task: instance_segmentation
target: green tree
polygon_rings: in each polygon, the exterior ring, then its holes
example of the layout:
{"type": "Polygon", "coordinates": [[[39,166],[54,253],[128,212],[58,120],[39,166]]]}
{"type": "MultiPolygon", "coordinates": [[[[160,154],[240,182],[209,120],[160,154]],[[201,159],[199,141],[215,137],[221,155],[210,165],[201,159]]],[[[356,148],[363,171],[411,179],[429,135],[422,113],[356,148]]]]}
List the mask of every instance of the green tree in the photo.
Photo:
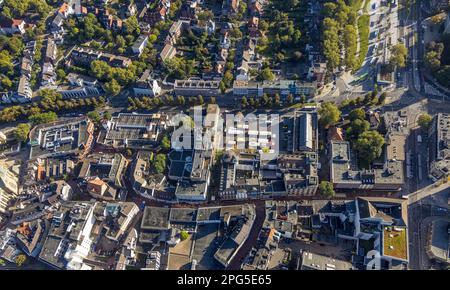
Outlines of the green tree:
{"type": "Polygon", "coordinates": [[[6,74],[11,74],[13,73],[13,69],[12,58],[8,51],[7,50],[4,50],[0,51],[0,72],[6,74]]]}
{"type": "Polygon", "coordinates": [[[364,109],[360,108],[358,108],[353,110],[349,113],[349,117],[350,121],[353,121],[357,119],[364,120],[366,115],[364,109]]]}
{"type": "Polygon", "coordinates": [[[26,256],[23,254],[18,255],[15,259],[15,264],[19,267],[23,266],[27,260],[26,256]]]}
{"type": "Polygon", "coordinates": [[[376,159],[380,157],[382,152],[382,148],[385,142],[383,137],[376,131],[367,131],[362,133],[356,141],[355,147],[358,152],[358,157],[363,161],[365,166],[367,166],[371,163],[376,159]]]}
{"type": "Polygon", "coordinates": [[[339,33],[338,23],[333,19],[329,18],[325,18],[323,22],[324,31],[323,32],[323,52],[327,62],[328,67],[332,70],[336,68],[340,65],[340,51],[341,53],[339,42],[340,44],[339,33]]]}
{"type": "Polygon", "coordinates": [[[178,104],[182,106],[185,105],[186,102],[184,96],[177,96],[177,100],[178,104]]]}
{"type": "Polygon", "coordinates": [[[326,197],[330,198],[336,195],[335,194],[334,188],[332,183],[327,181],[321,181],[319,185],[319,191],[321,195],[326,197]]]}
{"type": "Polygon", "coordinates": [[[28,138],[28,135],[30,131],[31,127],[28,123],[22,123],[21,125],[20,123],[14,131],[14,136],[17,140],[21,142],[25,142],[28,138]]]}
{"type": "Polygon", "coordinates": [[[430,51],[426,53],[424,58],[425,64],[431,71],[436,71],[440,68],[441,64],[441,55],[436,51],[430,51]]]}
{"type": "Polygon", "coordinates": [[[391,55],[390,62],[394,65],[398,66],[400,68],[404,68],[406,65],[406,60],[408,53],[408,51],[404,44],[400,43],[391,48],[391,55]]]}
{"type": "Polygon", "coordinates": [[[244,107],[244,108],[248,106],[248,104],[247,97],[245,96],[243,96],[241,102],[242,107],[244,107]]]}
{"type": "Polygon", "coordinates": [[[293,95],[291,94],[289,94],[286,99],[287,103],[289,104],[293,104],[294,100],[293,95]]]}
{"type": "Polygon", "coordinates": [[[40,113],[32,115],[29,116],[28,120],[34,124],[32,125],[35,125],[53,122],[57,120],[57,115],[55,112],[49,111],[51,112],[40,113]]]}
{"type": "Polygon", "coordinates": [[[355,140],[360,135],[366,131],[370,128],[370,124],[368,121],[361,119],[356,119],[352,121],[346,131],[346,133],[349,139],[351,140],[355,140]]]}
{"type": "Polygon", "coordinates": [[[7,88],[7,89],[12,87],[12,81],[6,76],[5,76],[1,79],[1,83],[2,87],[7,88]]]}
{"type": "Polygon", "coordinates": [[[169,150],[171,147],[171,142],[168,136],[166,135],[164,135],[161,141],[161,148],[164,150],[169,150]]]}
{"type": "Polygon", "coordinates": [[[346,25],[344,29],[343,36],[343,42],[345,49],[345,53],[344,62],[347,68],[347,69],[352,70],[356,69],[358,65],[358,61],[356,56],[357,50],[357,33],[356,29],[354,25],[346,25]]]}
{"type": "Polygon", "coordinates": [[[95,123],[99,123],[101,119],[100,114],[99,115],[98,111],[91,111],[87,113],[87,117],[92,121],[95,123]]]}
{"type": "Polygon", "coordinates": [[[111,73],[112,69],[105,61],[94,60],[90,65],[90,69],[94,77],[95,77],[99,79],[107,79],[111,73]]]}
{"type": "Polygon", "coordinates": [[[166,167],[166,155],[164,154],[157,154],[157,155],[153,163],[154,168],[157,173],[163,173],[166,167]]]}
{"type": "Polygon", "coordinates": [[[269,67],[267,67],[263,69],[260,74],[259,77],[261,80],[267,80],[271,81],[275,79],[275,76],[269,67]]]}
{"type": "Polygon", "coordinates": [[[180,232],[180,237],[181,241],[182,241],[186,240],[189,236],[189,233],[188,232],[183,230],[183,231],[180,232]]]}
{"type": "Polygon", "coordinates": [[[198,102],[201,106],[202,105],[204,104],[204,100],[203,96],[199,95],[198,98],[198,102]]]}
{"type": "Polygon", "coordinates": [[[135,34],[133,33],[139,34],[140,32],[138,21],[136,17],[134,15],[125,20],[124,25],[127,33],[130,34],[135,34]]]}
{"type": "Polygon", "coordinates": [[[110,80],[112,81],[107,82],[104,86],[106,93],[112,96],[115,96],[120,93],[121,89],[121,87],[119,83],[114,79],[110,80]]]}
{"type": "Polygon", "coordinates": [[[420,127],[424,130],[428,130],[429,126],[430,126],[432,119],[432,117],[428,114],[423,114],[421,115],[420,115],[417,122],[420,127]]]}
{"type": "Polygon", "coordinates": [[[110,120],[112,117],[111,113],[107,111],[105,112],[104,112],[103,116],[103,120],[110,120]]]}
{"type": "Polygon", "coordinates": [[[324,103],[323,103],[318,112],[320,116],[320,122],[323,127],[326,128],[335,124],[339,121],[341,115],[340,111],[336,105],[330,102],[326,102],[324,103]]]}
{"type": "Polygon", "coordinates": [[[65,71],[62,69],[58,69],[56,72],[57,77],[60,81],[61,80],[65,79],[66,75],[65,71]]]}

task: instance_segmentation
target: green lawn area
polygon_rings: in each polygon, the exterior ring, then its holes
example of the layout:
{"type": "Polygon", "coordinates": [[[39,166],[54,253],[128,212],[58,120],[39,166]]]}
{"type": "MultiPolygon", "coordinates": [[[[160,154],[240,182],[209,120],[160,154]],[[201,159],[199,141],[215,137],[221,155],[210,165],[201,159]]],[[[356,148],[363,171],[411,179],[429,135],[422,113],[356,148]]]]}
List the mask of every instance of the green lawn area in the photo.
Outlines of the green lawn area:
{"type": "Polygon", "coordinates": [[[383,238],[384,241],[383,246],[383,254],[389,256],[395,257],[406,260],[407,258],[407,248],[406,227],[401,231],[395,231],[393,228],[395,227],[384,227],[383,238]],[[391,245],[394,248],[390,248],[391,245]]]}
{"type": "Polygon", "coordinates": [[[358,30],[360,42],[359,60],[359,64],[362,65],[363,62],[366,55],[367,55],[369,43],[369,36],[370,16],[366,14],[359,17],[357,25],[358,25],[358,30]]]}

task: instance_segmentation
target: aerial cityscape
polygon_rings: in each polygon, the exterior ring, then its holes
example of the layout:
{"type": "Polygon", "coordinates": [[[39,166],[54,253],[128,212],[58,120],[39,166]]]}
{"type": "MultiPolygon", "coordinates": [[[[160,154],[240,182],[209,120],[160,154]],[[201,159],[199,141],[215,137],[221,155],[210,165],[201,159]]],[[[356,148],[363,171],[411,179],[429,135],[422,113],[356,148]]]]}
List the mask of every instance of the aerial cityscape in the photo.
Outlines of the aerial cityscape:
{"type": "MultiPolygon", "coordinates": [[[[450,0],[0,0],[0,270],[303,270],[450,270],[450,0]]],[[[271,284],[269,275],[257,283],[271,284]]],[[[190,284],[189,277],[178,284],[190,284]]]]}

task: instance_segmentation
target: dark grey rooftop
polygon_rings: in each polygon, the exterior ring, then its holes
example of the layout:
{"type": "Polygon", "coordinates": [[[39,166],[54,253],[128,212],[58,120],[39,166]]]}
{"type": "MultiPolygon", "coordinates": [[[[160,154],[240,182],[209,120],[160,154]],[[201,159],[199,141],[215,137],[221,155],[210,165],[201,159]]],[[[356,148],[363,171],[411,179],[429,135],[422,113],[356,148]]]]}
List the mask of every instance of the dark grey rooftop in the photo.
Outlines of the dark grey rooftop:
{"type": "Polygon", "coordinates": [[[169,224],[170,208],[155,207],[147,206],[149,207],[145,207],[143,216],[141,224],[141,229],[160,230],[169,229],[169,224]]]}
{"type": "Polygon", "coordinates": [[[220,220],[220,216],[221,208],[219,207],[205,207],[203,208],[199,208],[197,214],[197,220],[198,222],[207,221],[218,221],[220,220]]]}
{"type": "Polygon", "coordinates": [[[172,208],[170,212],[170,222],[196,222],[197,218],[197,209],[187,208],[172,208]]]}

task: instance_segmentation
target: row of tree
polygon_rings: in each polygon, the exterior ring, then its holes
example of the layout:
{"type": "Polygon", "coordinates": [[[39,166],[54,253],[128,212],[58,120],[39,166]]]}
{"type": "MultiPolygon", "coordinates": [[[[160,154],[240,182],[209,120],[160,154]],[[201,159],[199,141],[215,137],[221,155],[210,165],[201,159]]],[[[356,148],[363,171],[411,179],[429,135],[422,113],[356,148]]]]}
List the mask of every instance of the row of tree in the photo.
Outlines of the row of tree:
{"type": "MultiPolygon", "coordinates": [[[[176,106],[183,106],[188,105],[192,106],[205,104],[205,99],[202,95],[188,97],[187,99],[183,96],[179,95],[174,98],[173,96],[169,95],[157,97],[151,97],[143,96],[145,97],[128,98],[128,111],[143,110],[150,110],[154,108],[167,105],[176,106]]],[[[209,97],[209,103],[214,104],[216,101],[215,97],[209,97]]]]}
{"type": "Polygon", "coordinates": [[[357,56],[357,39],[358,39],[356,26],[357,24],[357,11],[359,8],[353,7],[356,5],[349,5],[343,0],[337,0],[339,1],[328,2],[324,4],[323,12],[325,19],[324,17],[322,28],[323,34],[322,38],[323,52],[326,59],[329,69],[333,70],[344,64],[348,70],[353,70],[359,67],[359,62],[357,56]],[[342,50],[344,54],[343,60],[341,57],[342,50]]]}
{"type": "Polygon", "coordinates": [[[29,104],[6,107],[0,111],[0,123],[6,123],[26,119],[34,123],[42,121],[47,121],[52,119],[54,115],[45,113],[52,112],[63,112],[81,110],[98,108],[105,105],[105,99],[102,97],[97,97],[74,99],[62,99],[62,95],[51,89],[44,89],[40,91],[40,101],[29,104]]]}

